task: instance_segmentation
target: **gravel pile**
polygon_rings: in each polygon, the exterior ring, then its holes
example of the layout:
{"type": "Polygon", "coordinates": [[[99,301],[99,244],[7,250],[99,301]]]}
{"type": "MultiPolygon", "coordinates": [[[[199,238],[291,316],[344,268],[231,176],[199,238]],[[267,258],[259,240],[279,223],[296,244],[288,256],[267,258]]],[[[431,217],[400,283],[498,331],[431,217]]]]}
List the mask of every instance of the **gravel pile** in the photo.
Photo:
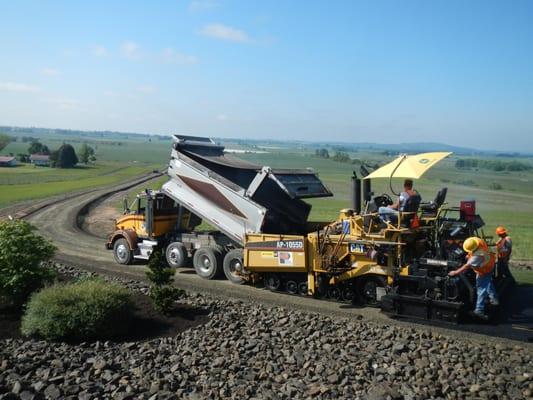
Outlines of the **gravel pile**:
{"type": "MultiPolygon", "coordinates": [[[[420,399],[433,398],[479,398],[516,399],[533,397],[533,360],[531,347],[508,344],[480,344],[466,338],[462,340],[417,329],[387,326],[340,318],[329,318],[321,315],[239,301],[222,300],[203,295],[188,295],[181,301],[210,309],[210,319],[207,323],[172,337],[142,342],[123,343],[101,342],[72,345],[32,340],[0,340],[0,399],[67,398],[78,399],[112,398],[121,399],[220,398],[293,399],[316,398],[420,399]]],[[[128,281],[123,283],[135,290],[148,291],[144,283],[128,281]]],[[[63,271],[79,274],[77,270],[61,267],[63,271]]]]}

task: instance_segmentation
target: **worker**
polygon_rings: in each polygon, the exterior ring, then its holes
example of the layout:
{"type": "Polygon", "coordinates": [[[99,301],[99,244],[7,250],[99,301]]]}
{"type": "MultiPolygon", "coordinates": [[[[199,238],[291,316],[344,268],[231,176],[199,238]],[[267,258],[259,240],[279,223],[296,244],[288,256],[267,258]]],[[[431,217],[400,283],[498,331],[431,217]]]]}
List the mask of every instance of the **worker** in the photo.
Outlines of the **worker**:
{"type": "Polygon", "coordinates": [[[499,305],[496,291],[493,282],[492,277],[495,264],[495,259],[494,254],[491,254],[485,241],[477,237],[469,237],[463,244],[464,251],[467,252],[467,262],[457,270],[450,271],[448,275],[453,277],[465,272],[469,269],[473,269],[476,274],[476,279],[477,299],[474,314],[483,319],[487,319],[485,312],[485,301],[489,298],[491,305],[499,305]]]}
{"type": "Polygon", "coordinates": [[[509,263],[512,251],[512,241],[506,229],[502,226],[498,226],[496,229],[496,233],[500,238],[496,244],[498,253],[497,265],[497,269],[498,277],[510,278],[513,282],[514,279],[509,269],[509,263]]]}
{"type": "Polygon", "coordinates": [[[379,215],[383,221],[391,222],[393,219],[397,219],[398,211],[402,212],[409,198],[418,194],[417,192],[413,190],[413,180],[407,178],[404,182],[404,190],[400,194],[397,200],[394,204],[386,206],[379,207],[378,211],[379,215]]]}

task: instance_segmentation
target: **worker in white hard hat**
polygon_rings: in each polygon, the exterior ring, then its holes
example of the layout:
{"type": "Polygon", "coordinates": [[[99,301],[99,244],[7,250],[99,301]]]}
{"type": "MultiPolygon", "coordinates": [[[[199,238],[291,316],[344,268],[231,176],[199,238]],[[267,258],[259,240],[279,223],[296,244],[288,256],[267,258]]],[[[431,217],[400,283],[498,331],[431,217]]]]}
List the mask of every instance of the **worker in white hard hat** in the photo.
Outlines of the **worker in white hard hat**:
{"type": "Polygon", "coordinates": [[[474,313],[481,318],[486,319],[485,308],[485,301],[489,298],[490,303],[494,305],[499,305],[496,291],[493,282],[492,277],[495,264],[495,256],[490,252],[486,243],[483,239],[476,237],[469,237],[463,244],[464,251],[468,253],[467,261],[463,266],[456,270],[449,272],[449,276],[456,276],[470,269],[474,270],[476,274],[476,279],[477,299],[474,313]]]}

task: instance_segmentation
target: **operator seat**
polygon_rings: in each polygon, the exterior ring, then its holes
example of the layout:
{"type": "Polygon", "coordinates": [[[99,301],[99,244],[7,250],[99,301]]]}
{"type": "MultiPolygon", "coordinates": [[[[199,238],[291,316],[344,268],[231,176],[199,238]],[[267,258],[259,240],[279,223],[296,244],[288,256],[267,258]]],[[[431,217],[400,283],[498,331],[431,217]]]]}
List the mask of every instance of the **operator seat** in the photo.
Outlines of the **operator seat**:
{"type": "Polygon", "coordinates": [[[401,213],[402,213],[401,221],[401,225],[405,227],[410,227],[413,220],[417,214],[421,201],[421,197],[419,193],[409,197],[406,202],[401,213]]]}
{"type": "Polygon", "coordinates": [[[427,203],[422,203],[420,206],[422,213],[420,218],[432,218],[436,217],[439,209],[444,203],[446,198],[448,187],[443,187],[438,191],[436,196],[434,200],[427,203]]]}

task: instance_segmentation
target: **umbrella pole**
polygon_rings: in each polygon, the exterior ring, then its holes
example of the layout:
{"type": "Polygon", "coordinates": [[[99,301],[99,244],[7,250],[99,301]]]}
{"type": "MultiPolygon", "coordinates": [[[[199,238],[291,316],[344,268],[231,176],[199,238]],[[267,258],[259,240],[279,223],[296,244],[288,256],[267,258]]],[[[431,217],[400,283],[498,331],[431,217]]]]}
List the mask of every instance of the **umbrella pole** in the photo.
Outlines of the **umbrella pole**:
{"type": "Polygon", "coordinates": [[[406,155],[402,155],[402,159],[396,166],[392,172],[389,178],[389,183],[390,189],[393,194],[398,196],[400,194],[395,192],[392,186],[392,179],[394,174],[401,164],[406,158],[406,155]]]}

